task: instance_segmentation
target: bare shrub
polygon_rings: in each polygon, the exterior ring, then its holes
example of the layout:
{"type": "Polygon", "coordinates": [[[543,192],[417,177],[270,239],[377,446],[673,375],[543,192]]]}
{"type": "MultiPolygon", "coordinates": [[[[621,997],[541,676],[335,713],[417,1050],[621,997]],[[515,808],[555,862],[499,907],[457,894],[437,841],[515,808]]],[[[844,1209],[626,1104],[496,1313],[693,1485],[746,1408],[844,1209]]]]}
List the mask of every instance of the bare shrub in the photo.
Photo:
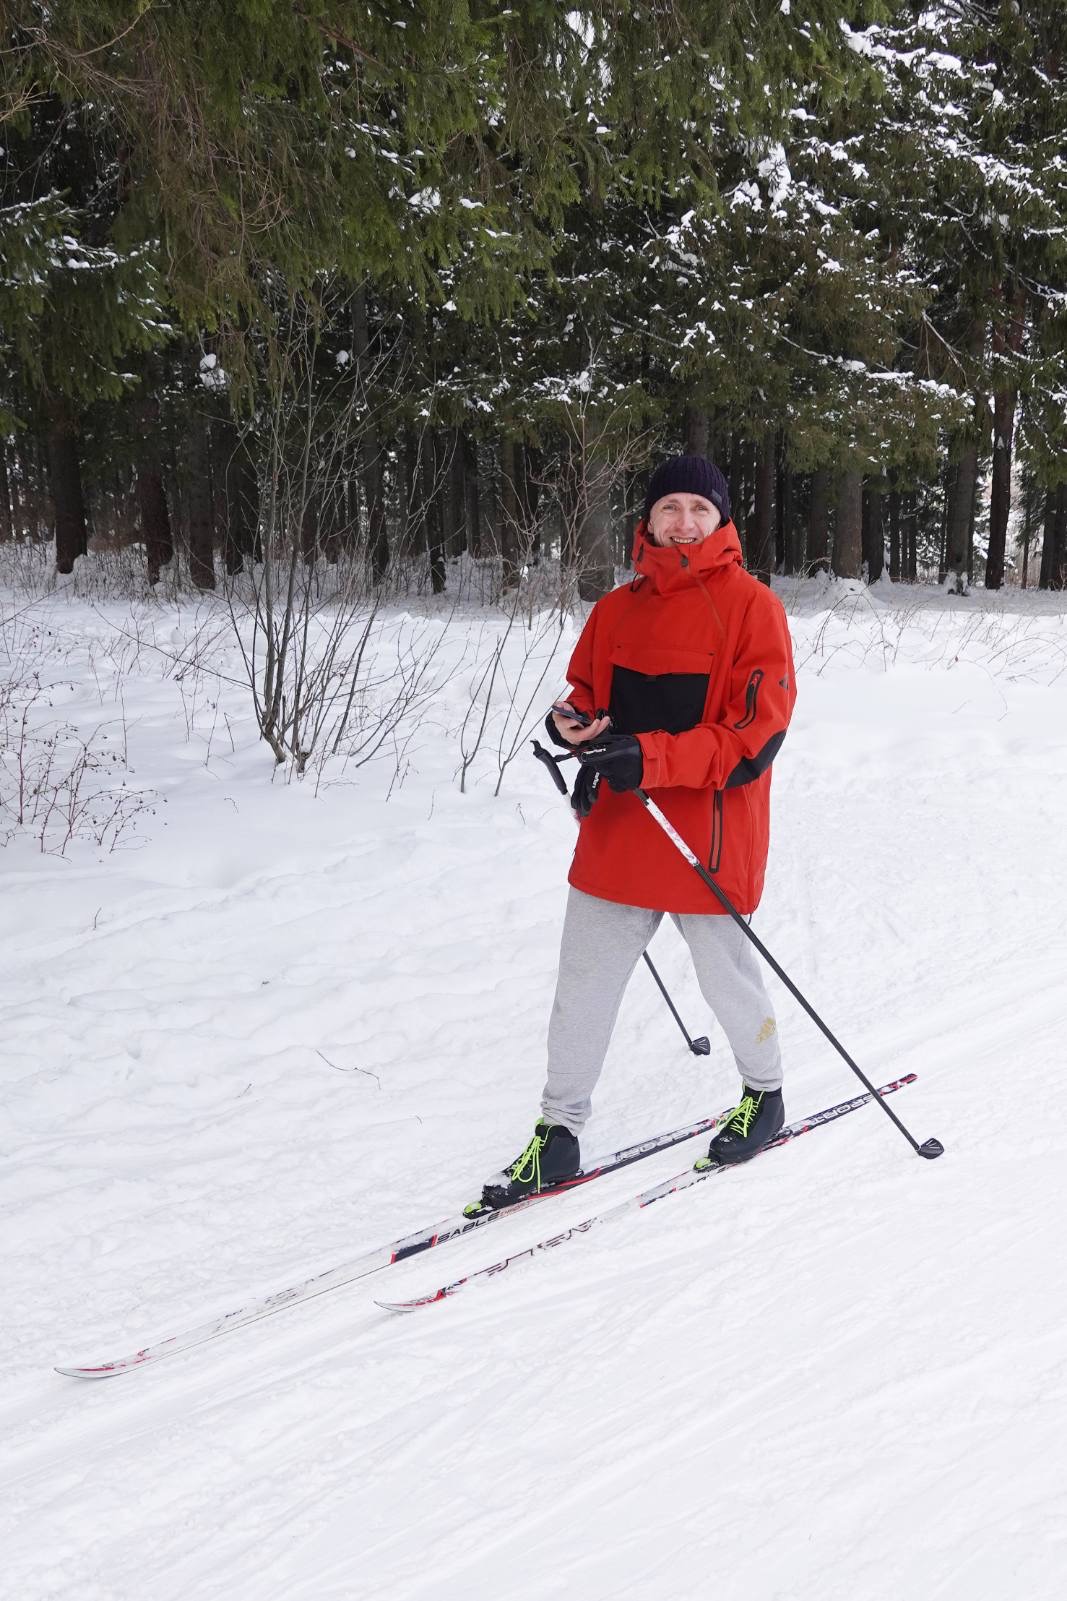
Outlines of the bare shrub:
{"type": "Polygon", "coordinates": [[[378,428],[370,397],[376,376],[373,366],[343,362],[331,373],[321,345],[319,325],[311,307],[295,309],[285,337],[272,348],[262,381],[263,404],[253,424],[265,448],[260,460],[260,492],[256,558],[249,572],[238,576],[228,589],[230,613],[259,729],[279,765],[302,777],[313,760],[320,771],[328,757],[339,756],[343,767],[363,765],[390,747],[399,766],[405,724],[412,725],[442,684],[440,624],[414,622],[387,638],[395,623],[382,617],[387,588],[381,557],[354,510],[352,493],[366,433],[378,428]]]}
{"type": "Polygon", "coordinates": [[[36,671],[0,679],[0,840],[7,845],[21,829],[34,836],[42,852],[63,855],[75,840],[87,841],[110,853],[129,840],[142,813],[154,813],[156,797],[152,791],[133,788],[115,775],[126,772],[128,764],[125,721],[101,724],[85,737],[71,723],[50,720],[51,692],[36,671]]]}

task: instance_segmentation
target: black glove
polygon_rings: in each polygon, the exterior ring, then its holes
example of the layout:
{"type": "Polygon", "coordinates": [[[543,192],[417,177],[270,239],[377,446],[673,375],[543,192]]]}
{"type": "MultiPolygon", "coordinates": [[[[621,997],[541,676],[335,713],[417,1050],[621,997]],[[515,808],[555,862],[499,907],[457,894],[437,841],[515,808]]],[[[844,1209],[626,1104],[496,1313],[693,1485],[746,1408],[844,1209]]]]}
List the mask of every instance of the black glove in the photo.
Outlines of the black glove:
{"type": "MultiPolygon", "coordinates": [[[[553,709],[549,711],[546,717],[544,726],[548,737],[558,746],[568,749],[574,749],[575,745],[571,740],[559,732],[554,722],[553,709]]],[[[574,712],[574,720],[587,724],[593,720],[587,715],[574,712]]],[[[594,716],[598,719],[607,715],[604,710],[597,710],[594,716]]]]}
{"type": "Polygon", "coordinates": [[[584,820],[589,814],[599,792],[600,774],[593,768],[580,766],[570,797],[571,807],[579,820],[584,820]]]}
{"type": "Polygon", "coordinates": [[[561,735],[555,724],[551,710],[546,717],[544,725],[546,733],[550,739],[555,745],[569,750],[574,748],[570,741],[561,735]]]}
{"type": "Polygon", "coordinates": [[[576,749],[584,771],[593,770],[607,781],[613,791],[620,793],[640,787],[643,775],[643,759],[640,744],[634,735],[606,734],[576,749]]]}

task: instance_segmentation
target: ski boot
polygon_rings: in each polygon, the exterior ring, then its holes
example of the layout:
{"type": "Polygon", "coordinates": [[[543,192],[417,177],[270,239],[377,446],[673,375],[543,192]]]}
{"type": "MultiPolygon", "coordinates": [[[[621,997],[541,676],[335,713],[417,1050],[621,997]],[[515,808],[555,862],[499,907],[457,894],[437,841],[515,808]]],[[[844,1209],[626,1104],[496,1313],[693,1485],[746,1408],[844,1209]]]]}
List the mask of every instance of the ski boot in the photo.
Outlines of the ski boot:
{"type": "Polygon", "coordinates": [[[559,1186],[579,1174],[581,1162],[579,1141],[567,1128],[538,1120],[534,1135],[518,1158],[500,1174],[496,1175],[483,1188],[481,1199],[464,1209],[465,1216],[475,1216],[487,1210],[494,1211],[527,1197],[559,1186]]]}
{"type": "Polygon", "coordinates": [[[707,1156],[699,1159],[694,1165],[697,1171],[704,1171],[712,1167],[744,1162],[759,1152],[777,1135],[784,1125],[784,1104],[781,1090],[759,1091],[743,1085],[743,1095],[739,1104],[730,1115],[722,1129],[711,1140],[707,1156]]]}

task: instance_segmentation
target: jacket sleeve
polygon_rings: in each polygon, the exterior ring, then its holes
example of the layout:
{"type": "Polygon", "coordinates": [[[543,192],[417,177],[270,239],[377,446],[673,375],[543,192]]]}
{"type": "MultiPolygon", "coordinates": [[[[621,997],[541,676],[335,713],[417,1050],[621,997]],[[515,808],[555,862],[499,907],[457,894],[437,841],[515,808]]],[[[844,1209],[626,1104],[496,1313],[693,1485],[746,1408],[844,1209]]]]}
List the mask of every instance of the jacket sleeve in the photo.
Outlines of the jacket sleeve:
{"type": "Polygon", "coordinates": [[[567,681],[571,691],[567,698],[576,709],[591,717],[596,709],[594,678],[594,647],[598,617],[598,607],[594,606],[585,624],[571,657],[567,672],[567,681]]]}
{"type": "Polygon", "coordinates": [[[748,607],[731,671],[723,718],[674,735],[659,731],[638,735],[643,757],[643,786],[647,788],[674,787],[725,789],[754,781],[768,769],[783,741],[795,701],[796,693],[790,636],[784,609],[770,590],[763,590],[748,607]]]}

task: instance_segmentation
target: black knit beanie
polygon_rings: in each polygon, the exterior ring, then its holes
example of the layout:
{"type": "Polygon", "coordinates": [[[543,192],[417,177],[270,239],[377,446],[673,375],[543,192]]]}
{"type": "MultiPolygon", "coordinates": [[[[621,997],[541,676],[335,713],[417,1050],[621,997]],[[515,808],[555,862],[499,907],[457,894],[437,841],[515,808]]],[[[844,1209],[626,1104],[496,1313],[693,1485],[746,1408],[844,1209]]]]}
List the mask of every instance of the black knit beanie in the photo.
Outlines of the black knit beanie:
{"type": "Polygon", "coordinates": [[[678,455],[658,465],[649,481],[643,516],[647,522],[652,508],[657,501],[673,493],[686,493],[700,495],[709,500],[719,509],[723,523],[730,520],[729,486],[722,471],[705,457],[694,455],[678,455]]]}

